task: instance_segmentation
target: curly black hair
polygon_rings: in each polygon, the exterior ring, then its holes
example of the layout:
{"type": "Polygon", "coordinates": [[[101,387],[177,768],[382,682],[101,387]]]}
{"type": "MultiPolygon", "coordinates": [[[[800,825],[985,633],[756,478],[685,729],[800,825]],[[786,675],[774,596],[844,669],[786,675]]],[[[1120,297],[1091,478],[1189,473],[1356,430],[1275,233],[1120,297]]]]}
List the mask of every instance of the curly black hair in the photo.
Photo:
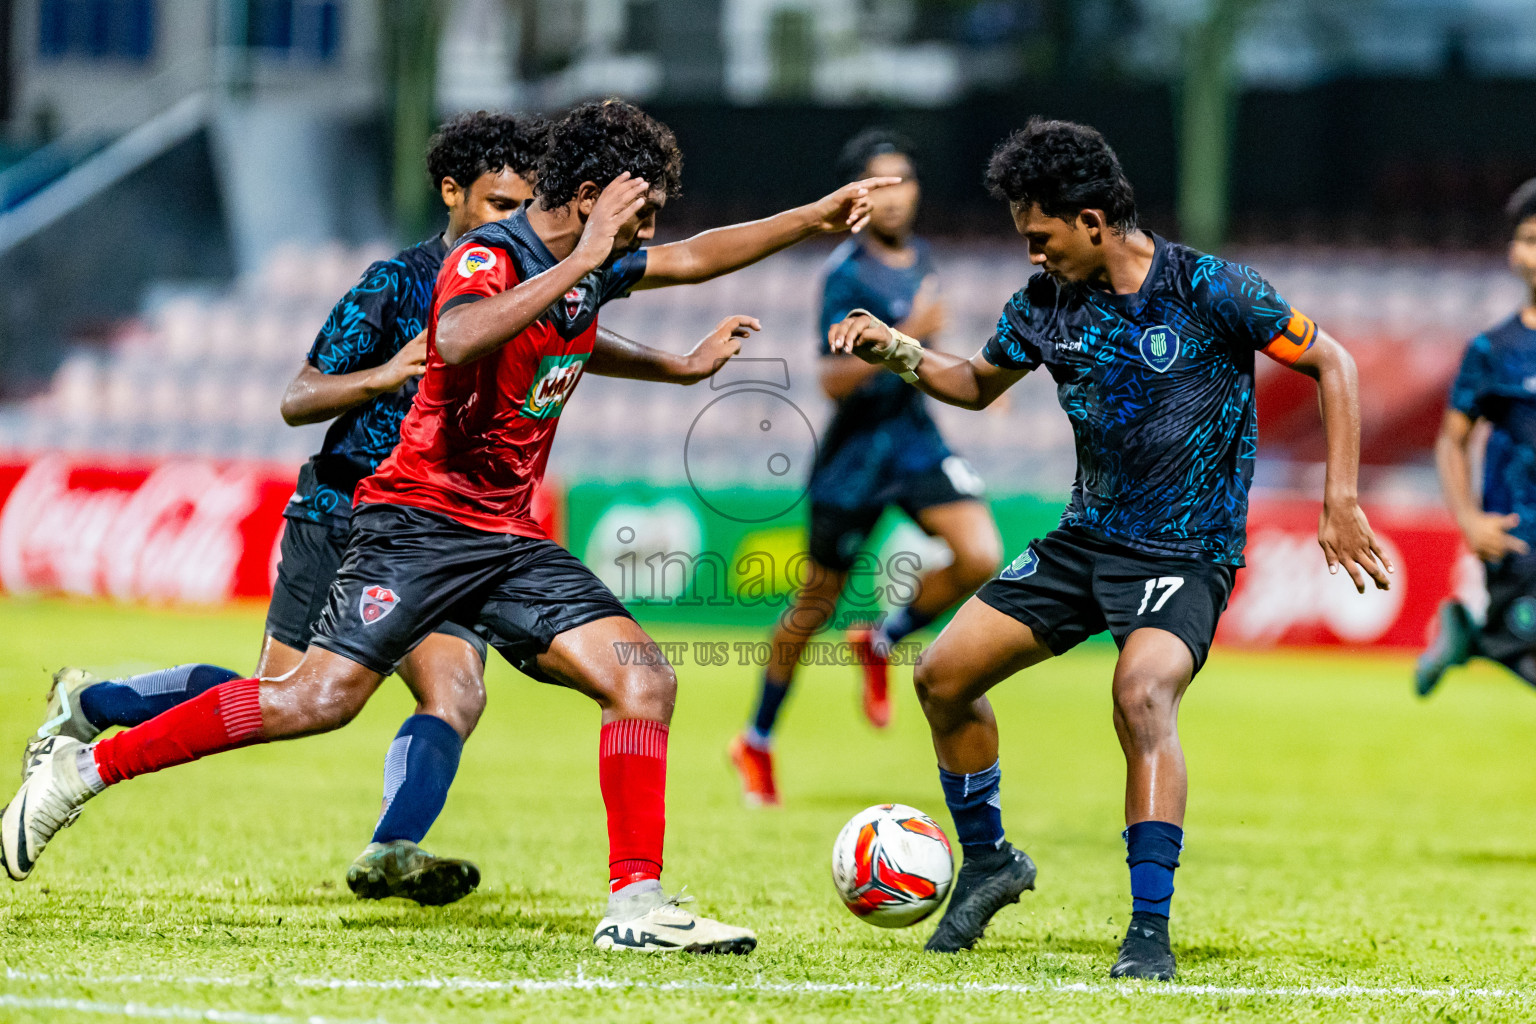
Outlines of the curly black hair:
{"type": "Polygon", "coordinates": [[[1121,234],[1136,230],[1138,219],[1133,190],[1114,152],[1097,129],[1077,123],[1034,117],[995,148],[984,178],[990,194],[1011,203],[1037,204],[1045,215],[1071,220],[1085,209],[1102,209],[1111,227],[1121,234]]]}
{"type": "Polygon", "coordinates": [[[1523,183],[1510,197],[1505,208],[1505,214],[1509,230],[1514,233],[1527,219],[1536,218],[1536,177],[1523,183]]]}
{"type": "Polygon", "coordinates": [[[916,175],[916,162],[913,156],[913,145],[910,139],[899,133],[880,127],[871,127],[860,132],[847,141],[841,152],[837,164],[837,171],[840,182],[844,183],[864,177],[869,161],[878,155],[899,154],[905,157],[916,175]]]}
{"type": "Polygon", "coordinates": [[[530,183],[534,180],[538,161],[545,151],[549,122],[538,115],[481,111],[459,115],[443,123],[428,143],[427,166],[434,188],[440,188],[444,178],[450,178],[466,189],[483,174],[508,168],[530,183]]]}
{"type": "Polygon", "coordinates": [[[674,198],[679,193],[682,155],[673,132],[665,125],[624,100],[611,99],[578,105],[550,128],[548,147],[539,162],[536,190],[542,209],[554,209],[573,201],[582,182],[590,181],[602,189],[625,170],[647,181],[651,188],[674,198]]]}

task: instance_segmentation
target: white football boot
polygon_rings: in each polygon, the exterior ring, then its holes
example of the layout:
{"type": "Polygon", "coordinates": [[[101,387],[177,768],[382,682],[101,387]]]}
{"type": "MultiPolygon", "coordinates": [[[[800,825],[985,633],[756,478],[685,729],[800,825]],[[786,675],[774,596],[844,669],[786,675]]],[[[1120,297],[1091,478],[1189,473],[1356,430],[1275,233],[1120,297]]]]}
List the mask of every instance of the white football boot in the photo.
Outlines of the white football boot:
{"type": "Polygon", "coordinates": [[[0,816],[0,858],[11,878],[18,881],[28,877],[42,851],[57,832],[75,821],[82,807],[95,793],[80,773],[76,758],[85,745],[70,737],[52,736],[39,742],[35,755],[37,763],[16,795],[0,816]]]}
{"type": "Polygon", "coordinates": [[[24,748],[22,764],[22,779],[26,779],[35,767],[34,750],[51,737],[64,736],[86,743],[93,741],[102,732],[87,719],[79,706],[78,695],[85,688],[103,681],[98,677],[79,668],[65,667],[54,674],[48,699],[45,720],[24,748]]]}
{"type": "Polygon", "coordinates": [[[608,913],[599,924],[594,935],[594,944],[598,949],[643,952],[684,952],[700,954],[747,954],[756,948],[757,940],[754,932],[699,916],[683,908],[682,904],[692,902],[692,897],[680,895],[669,897],[659,888],[620,900],[610,899],[608,913]]]}

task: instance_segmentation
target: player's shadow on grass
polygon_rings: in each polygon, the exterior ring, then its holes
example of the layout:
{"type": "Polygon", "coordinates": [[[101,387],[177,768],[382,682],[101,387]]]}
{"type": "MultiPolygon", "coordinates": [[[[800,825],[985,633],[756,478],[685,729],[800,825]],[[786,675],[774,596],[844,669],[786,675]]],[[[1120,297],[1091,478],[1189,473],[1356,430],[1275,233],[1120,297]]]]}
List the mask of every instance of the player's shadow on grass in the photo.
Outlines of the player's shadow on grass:
{"type": "Polygon", "coordinates": [[[460,930],[502,932],[517,930],[553,934],[590,936],[595,913],[602,908],[571,907],[567,895],[498,891],[474,893],[455,904],[442,907],[421,907],[399,898],[380,901],[337,901],[336,908],[343,913],[339,924],[346,929],[460,930]],[[349,915],[348,910],[362,911],[349,915]]]}
{"type": "Polygon", "coordinates": [[[1464,851],[1453,854],[1451,858],[1462,863],[1476,865],[1494,865],[1536,867],[1536,851],[1517,851],[1484,850],[1480,851],[1464,851]]]}

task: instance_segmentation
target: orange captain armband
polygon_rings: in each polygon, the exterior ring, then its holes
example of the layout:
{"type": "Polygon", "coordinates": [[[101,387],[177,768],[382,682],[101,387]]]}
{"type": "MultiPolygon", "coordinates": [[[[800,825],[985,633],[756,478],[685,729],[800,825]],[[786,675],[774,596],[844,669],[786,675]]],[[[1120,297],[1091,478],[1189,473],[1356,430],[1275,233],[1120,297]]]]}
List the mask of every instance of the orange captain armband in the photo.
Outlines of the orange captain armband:
{"type": "Polygon", "coordinates": [[[1293,366],[1312,345],[1317,335],[1317,326],[1312,320],[1292,307],[1291,316],[1284,329],[1273,338],[1261,349],[1264,353],[1279,362],[1288,366],[1293,366]]]}

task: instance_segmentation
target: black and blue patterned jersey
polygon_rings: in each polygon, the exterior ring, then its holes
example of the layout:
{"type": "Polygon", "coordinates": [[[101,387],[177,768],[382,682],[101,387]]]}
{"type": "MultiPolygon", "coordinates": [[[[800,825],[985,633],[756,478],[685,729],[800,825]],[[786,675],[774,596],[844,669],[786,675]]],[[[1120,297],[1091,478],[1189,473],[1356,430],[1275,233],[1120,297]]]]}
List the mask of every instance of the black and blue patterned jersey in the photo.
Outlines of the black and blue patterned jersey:
{"type": "MultiPolygon", "coordinates": [[[[822,437],[812,469],[809,493],[813,502],[845,508],[868,506],[876,493],[899,476],[924,472],[940,465],[951,454],[926,407],[927,397],[892,374],[880,373],[869,377],[858,389],[840,401],[822,437]]],[[[924,280],[934,275],[935,268],[928,245],[920,239],[912,242],[917,257],[909,268],[892,267],[870,254],[859,239],[850,239],[837,246],[826,264],[819,321],[821,354],[831,355],[827,331],[855,308],[865,308],[888,324],[897,324],[911,313],[913,300],[924,280]]]]}
{"type": "Polygon", "coordinates": [[[1486,419],[1492,427],[1484,457],[1483,509],[1496,514],[1518,513],[1520,520],[1512,534],[1536,547],[1536,330],[1526,326],[1518,314],[1470,342],[1451,390],[1449,406],[1474,419],[1486,419]]]}
{"type": "Polygon", "coordinates": [[[1147,276],[1137,293],[1121,295],[1059,283],[1047,274],[1037,274],[1009,301],[983,356],[997,367],[1028,370],[1044,364],[1057,384],[1058,401],[1070,419],[1075,441],[1078,471],[1061,523],[1146,554],[1191,558],[1235,566],[1243,564],[1248,498],[1258,440],[1254,391],[1255,353],[1261,350],[1286,364],[1294,363],[1316,338],[1316,325],[1288,306],[1270,284],[1249,268],[1153,236],[1154,256],[1147,276]]]}
{"type": "MultiPolygon", "coordinates": [[[[335,305],[307,355],[308,364],[327,374],[346,374],[382,366],[426,328],[431,311],[434,283],[448,251],[440,235],[370,265],[356,285],[335,305]]],[[[345,523],[351,518],[353,493],[358,482],[372,473],[398,443],[400,426],[417,393],[417,381],[413,379],[396,392],[381,395],[343,413],[331,423],[321,448],[300,471],[296,492],[285,509],[285,517],[326,523],[345,523]]]]}

